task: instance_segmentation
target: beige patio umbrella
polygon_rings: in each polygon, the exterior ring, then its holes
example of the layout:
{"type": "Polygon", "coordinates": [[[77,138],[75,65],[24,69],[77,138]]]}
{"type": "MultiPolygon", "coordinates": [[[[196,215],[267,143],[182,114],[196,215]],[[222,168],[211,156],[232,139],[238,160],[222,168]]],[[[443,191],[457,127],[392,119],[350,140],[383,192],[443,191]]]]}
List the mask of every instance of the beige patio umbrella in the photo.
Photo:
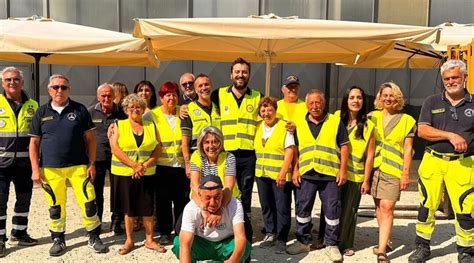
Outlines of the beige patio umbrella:
{"type": "MultiPolygon", "coordinates": [[[[148,46],[144,39],[135,38],[128,34],[85,26],[59,22],[46,18],[34,16],[29,18],[14,18],[0,21],[0,60],[4,60],[20,62],[35,63],[35,75],[39,76],[39,63],[48,64],[93,65],[99,65],[116,66],[120,65],[135,66],[158,66],[158,61],[152,52],[148,52],[148,46]]],[[[39,93],[39,82],[37,76],[35,80],[36,86],[35,99],[39,93]]]]}
{"type": "Polygon", "coordinates": [[[364,60],[368,54],[382,54],[391,49],[397,40],[413,40],[433,35],[435,29],[424,27],[370,23],[290,18],[286,19],[271,15],[258,17],[240,18],[196,18],[174,19],[136,19],[133,36],[143,37],[149,41],[159,60],[197,60],[230,62],[239,57],[243,57],[251,62],[259,62],[266,63],[266,94],[270,93],[270,69],[271,63],[301,63],[308,62],[353,64],[364,60]]]}

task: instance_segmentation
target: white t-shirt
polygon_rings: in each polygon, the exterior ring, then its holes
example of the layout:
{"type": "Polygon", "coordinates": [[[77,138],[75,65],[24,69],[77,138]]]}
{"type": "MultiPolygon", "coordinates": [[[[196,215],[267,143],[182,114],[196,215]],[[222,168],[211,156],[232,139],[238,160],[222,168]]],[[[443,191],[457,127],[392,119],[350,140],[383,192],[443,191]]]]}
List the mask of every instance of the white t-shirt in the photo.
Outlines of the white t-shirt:
{"type": "Polygon", "coordinates": [[[234,235],[233,226],[237,224],[244,223],[244,217],[242,205],[239,200],[232,198],[228,205],[224,209],[222,218],[219,224],[215,228],[211,228],[204,226],[200,208],[193,199],[186,205],[183,212],[181,230],[182,231],[190,232],[207,240],[217,242],[234,235]]]}
{"type": "MultiPolygon", "coordinates": [[[[270,137],[274,130],[277,125],[273,125],[272,127],[269,127],[265,124],[263,124],[263,134],[262,139],[266,140],[270,137]]],[[[286,133],[285,140],[285,149],[291,146],[295,145],[294,135],[287,131],[286,133]]]]}

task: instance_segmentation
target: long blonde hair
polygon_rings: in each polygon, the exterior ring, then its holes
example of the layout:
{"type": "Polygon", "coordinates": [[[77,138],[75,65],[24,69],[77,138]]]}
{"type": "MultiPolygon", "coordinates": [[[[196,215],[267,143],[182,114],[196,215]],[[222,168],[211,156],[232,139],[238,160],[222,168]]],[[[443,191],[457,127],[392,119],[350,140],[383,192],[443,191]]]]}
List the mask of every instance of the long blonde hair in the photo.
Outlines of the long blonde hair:
{"type": "Polygon", "coordinates": [[[391,88],[396,101],[394,107],[395,110],[400,111],[402,110],[405,104],[402,91],[401,90],[399,86],[393,82],[388,82],[381,84],[381,85],[374,101],[374,105],[376,109],[381,110],[383,109],[383,105],[380,101],[380,99],[383,89],[387,88],[391,88]]]}

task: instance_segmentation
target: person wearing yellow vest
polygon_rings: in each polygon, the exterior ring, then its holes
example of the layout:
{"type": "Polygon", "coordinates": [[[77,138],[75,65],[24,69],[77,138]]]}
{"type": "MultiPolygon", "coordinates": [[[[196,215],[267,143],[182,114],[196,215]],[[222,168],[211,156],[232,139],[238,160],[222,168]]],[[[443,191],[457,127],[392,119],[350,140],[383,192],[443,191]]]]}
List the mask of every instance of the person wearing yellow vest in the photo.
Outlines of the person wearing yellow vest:
{"type": "MultiPolygon", "coordinates": [[[[374,161],[375,147],[375,126],[371,121],[367,119],[367,104],[365,94],[362,88],[355,86],[351,86],[345,93],[342,99],[340,110],[336,111],[334,115],[340,117],[342,122],[347,129],[349,136],[349,155],[347,172],[348,180],[343,186],[341,190],[341,212],[340,223],[339,248],[343,253],[344,256],[351,256],[355,254],[354,247],[354,242],[357,219],[357,214],[362,194],[368,194],[370,190],[370,180],[374,161]]],[[[317,239],[322,240],[324,236],[325,221],[321,220],[317,239]]],[[[324,212],[322,211],[320,218],[324,218],[324,212]]]]}
{"type": "Polygon", "coordinates": [[[416,129],[416,121],[410,116],[401,112],[404,106],[404,101],[402,92],[399,86],[392,82],[388,82],[381,85],[375,99],[374,104],[377,110],[370,113],[368,118],[376,125],[376,147],[374,165],[374,171],[371,188],[371,195],[373,196],[376,208],[376,215],[379,226],[379,242],[378,246],[374,247],[374,252],[380,261],[387,261],[388,259],[386,252],[391,250],[390,243],[390,237],[392,232],[393,222],[393,215],[396,203],[400,197],[401,190],[405,190],[408,186],[409,182],[409,173],[412,160],[413,150],[413,142],[416,129]]]}
{"type": "Polygon", "coordinates": [[[161,153],[157,160],[157,172],[155,178],[156,189],[155,198],[155,210],[157,218],[157,223],[161,236],[159,240],[159,244],[168,244],[171,239],[171,233],[178,218],[189,200],[190,185],[190,181],[185,172],[184,165],[184,161],[181,148],[182,143],[181,124],[181,120],[179,117],[179,106],[177,105],[179,96],[179,88],[177,84],[173,82],[168,81],[162,84],[158,93],[161,101],[161,106],[154,109],[151,112],[155,124],[160,132],[162,147],[161,153]]]}
{"type": "Polygon", "coordinates": [[[299,160],[294,169],[292,180],[296,187],[296,206],[297,210],[296,223],[296,231],[297,241],[287,248],[287,253],[294,255],[310,251],[312,221],[311,216],[317,192],[319,193],[323,209],[326,215],[324,219],[326,223],[324,242],[326,246],[326,251],[331,261],[341,261],[342,257],[337,246],[339,234],[339,221],[341,208],[340,193],[340,187],[347,182],[347,167],[349,138],[346,130],[339,118],[325,111],[325,105],[324,94],[318,90],[310,90],[306,96],[307,114],[298,117],[295,122],[297,128],[295,138],[298,149],[299,160]]]}
{"type": "Polygon", "coordinates": [[[260,92],[249,87],[248,84],[251,74],[251,70],[250,63],[242,58],[237,58],[231,63],[230,78],[232,82],[232,86],[222,87],[212,92],[211,99],[218,107],[221,117],[222,132],[224,136],[224,147],[226,151],[230,152],[235,156],[237,164],[237,185],[242,194],[242,205],[247,216],[251,218],[251,205],[252,191],[255,175],[255,164],[256,160],[254,146],[254,139],[258,117],[258,106],[261,96],[260,92]]]}
{"type": "Polygon", "coordinates": [[[30,124],[33,116],[38,107],[38,103],[27,96],[23,89],[24,83],[23,72],[14,67],[8,67],[2,70],[2,85],[4,92],[0,96],[0,145],[1,149],[0,154],[0,257],[4,257],[6,253],[5,241],[7,240],[6,235],[7,205],[11,182],[13,182],[15,189],[16,200],[12,222],[11,234],[9,240],[10,245],[30,246],[38,244],[38,240],[32,238],[27,234],[28,217],[32,193],[33,183],[31,179],[31,165],[29,161],[28,149],[29,139],[28,133],[30,124]]]}
{"type": "Polygon", "coordinates": [[[29,153],[32,166],[32,179],[43,186],[44,195],[49,207],[50,222],[49,227],[53,243],[49,251],[50,256],[60,256],[66,252],[65,234],[66,226],[66,206],[67,180],[74,190],[76,199],[82,211],[82,219],[89,236],[88,246],[98,253],[104,253],[108,250],[99,237],[101,230],[101,223],[98,216],[93,183],[96,173],[95,169],[96,153],[95,128],[90,115],[85,106],[69,98],[71,88],[69,79],[65,76],[60,74],[54,74],[49,78],[48,91],[51,98],[49,102],[39,107],[32,120],[29,133],[30,137],[29,153]]]}
{"type": "Polygon", "coordinates": [[[298,76],[294,75],[289,75],[284,79],[283,84],[281,91],[283,95],[283,98],[277,102],[278,107],[277,112],[277,118],[286,122],[288,130],[296,127],[288,127],[294,125],[294,121],[296,117],[300,114],[305,114],[307,111],[305,102],[299,98],[300,82],[298,76]]]}
{"type": "Polygon", "coordinates": [[[116,193],[114,193],[114,211],[119,211],[124,213],[125,217],[125,225],[126,239],[124,244],[118,251],[119,255],[124,255],[130,252],[134,248],[133,231],[134,218],[138,216],[142,216],[145,229],[145,240],[144,245],[149,249],[164,253],[167,250],[154,240],[153,230],[154,224],[153,220],[154,200],[154,177],[156,170],[156,161],[161,152],[161,146],[160,137],[158,130],[153,122],[148,120],[142,120],[142,116],[146,108],[146,102],[136,94],[131,94],[124,98],[122,105],[125,112],[128,116],[128,119],[120,120],[113,124],[114,131],[110,139],[110,143],[113,156],[112,161],[111,172],[114,177],[113,183],[116,193]]]}
{"type": "Polygon", "coordinates": [[[191,155],[197,148],[197,140],[203,129],[209,126],[214,126],[220,129],[220,116],[218,112],[218,108],[215,104],[211,102],[212,83],[208,75],[203,74],[199,74],[196,78],[194,82],[196,92],[198,95],[198,99],[190,103],[186,106],[182,106],[182,112],[185,111],[181,122],[182,138],[182,151],[185,164],[185,168],[187,176],[190,177],[191,170],[190,159],[191,155]]]}
{"type": "Polygon", "coordinates": [[[418,185],[420,201],[420,206],[418,212],[418,221],[416,225],[416,249],[409,257],[409,262],[425,262],[430,256],[430,242],[435,226],[435,213],[439,205],[445,186],[447,190],[455,216],[456,243],[458,255],[458,262],[473,262],[474,252],[474,110],[473,95],[469,93],[466,87],[467,70],[464,62],[460,60],[448,60],[441,67],[440,71],[445,91],[428,97],[423,103],[418,121],[419,129],[417,134],[427,142],[423,158],[418,171],[419,175],[418,185]]]}
{"type": "Polygon", "coordinates": [[[288,235],[291,225],[291,194],[292,186],[290,166],[293,159],[294,148],[295,146],[293,134],[289,133],[285,127],[286,122],[277,118],[277,100],[272,97],[263,97],[259,104],[259,116],[264,120],[257,125],[257,130],[254,141],[255,149],[257,158],[256,163],[256,180],[266,234],[259,246],[262,248],[269,248],[273,246],[276,254],[284,254],[286,250],[286,243],[288,240],[288,235]]]}

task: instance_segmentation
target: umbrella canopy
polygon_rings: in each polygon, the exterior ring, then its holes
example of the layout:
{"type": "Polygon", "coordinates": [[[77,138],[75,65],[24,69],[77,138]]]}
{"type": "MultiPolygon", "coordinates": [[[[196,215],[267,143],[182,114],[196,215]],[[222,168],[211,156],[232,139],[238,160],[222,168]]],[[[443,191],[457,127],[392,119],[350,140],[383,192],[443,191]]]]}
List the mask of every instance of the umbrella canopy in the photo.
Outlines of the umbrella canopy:
{"type": "Polygon", "coordinates": [[[420,38],[424,39],[433,35],[435,28],[371,23],[304,19],[285,19],[271,15],[267,16],[244,18],[196,18],[174,19],[136,19],[133,36],[142,37],[149,40],[153,50],[160,60],[200,60],[229,62],[238,57],[242,57],[251,62],[266,62],[266,94],[269,94],[270,80],[270,63],[299,63],[308,62],[353,64],[359,61],[363,61],[368,54],[383,54],[392,48],[396,40],[414,40],[420,38]]]}
{"type": "Polygon", "coordinates": [[[35,59],[31,56],[26,54],[43,54],[48,56],[41,58],[41,63],[50,64],[91,65],[103,65],[154,66],[158,66],[158,62],[147,48],[146,42],[142,39],[134,38],[129,34],[66,23],[58,22],[51,19],[44,18],[36,17],[0,20],[0,60],[34,63],[35,59]]]}

